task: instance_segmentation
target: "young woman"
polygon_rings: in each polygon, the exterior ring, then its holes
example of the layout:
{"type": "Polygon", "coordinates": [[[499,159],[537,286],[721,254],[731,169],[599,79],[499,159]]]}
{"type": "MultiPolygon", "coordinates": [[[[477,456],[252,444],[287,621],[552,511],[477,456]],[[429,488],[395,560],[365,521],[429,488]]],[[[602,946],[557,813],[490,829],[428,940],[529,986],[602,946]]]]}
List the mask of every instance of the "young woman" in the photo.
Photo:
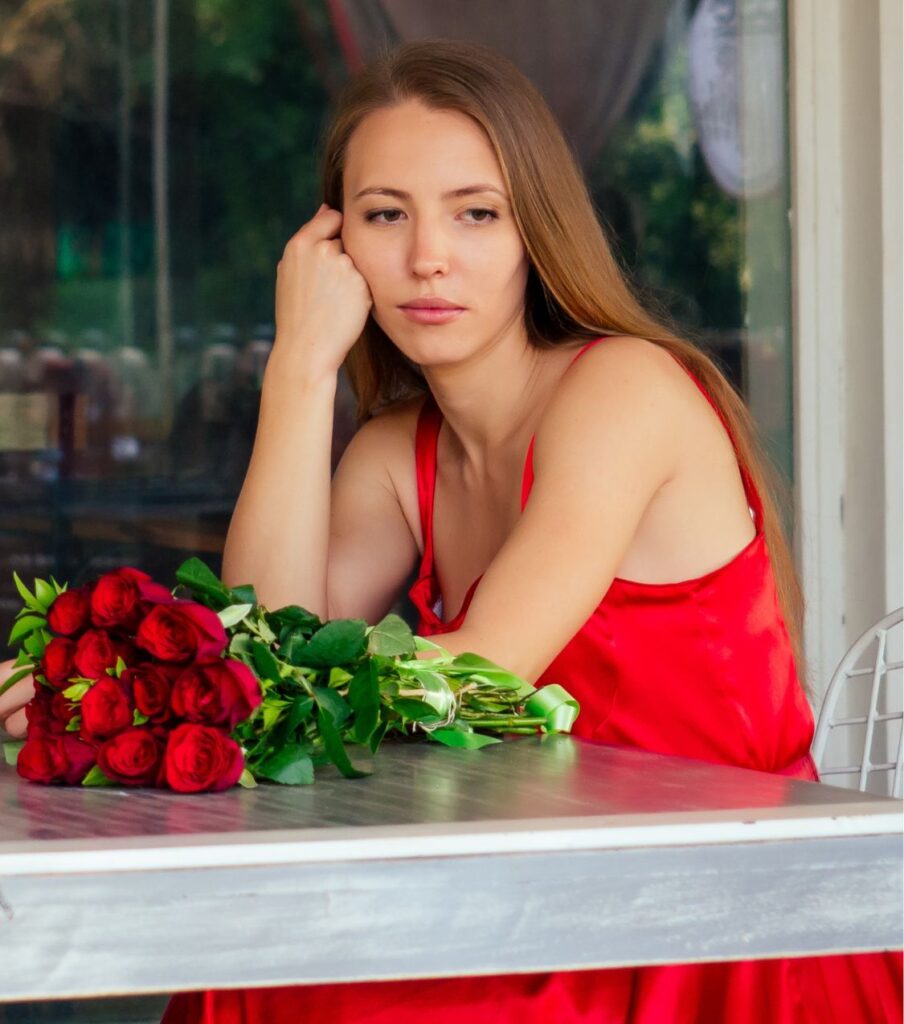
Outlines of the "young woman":
{"type": "MultiPolygon", "coordinates": [[[[267,368],[254,452],[228,535],[223,570],[229,582],[254,582],[265,604],[299,603],[326,617],[380,618],[393,604],[414,567],[420,568],[411,593],[422,634],[438,634],[453,653],[473,649],[537,682],[562,682],[581,702],[576,736],[814,780],[817,776],[808,753],[814,723],[798,675],[800,593],[748,415],[713,363],[646,313],[632,296],[612,259],[572,153],[539,94],[510,63],[476,44],[429,41],[405,45],[356,75],[343,95],[325,151],[324,204],[287,244],[276,278],[277,339],[267,368]],[[330,482],[330,442],[337,376],[344,363],[356,393],[361,425],[330,482]]],[[[900,1015],[900,958],[879,955],[199,993],[174,996],[163,1021],[177,1022],[461,1022],[730,1022],[734,1024],[893,1020],[900,1015]]]]}

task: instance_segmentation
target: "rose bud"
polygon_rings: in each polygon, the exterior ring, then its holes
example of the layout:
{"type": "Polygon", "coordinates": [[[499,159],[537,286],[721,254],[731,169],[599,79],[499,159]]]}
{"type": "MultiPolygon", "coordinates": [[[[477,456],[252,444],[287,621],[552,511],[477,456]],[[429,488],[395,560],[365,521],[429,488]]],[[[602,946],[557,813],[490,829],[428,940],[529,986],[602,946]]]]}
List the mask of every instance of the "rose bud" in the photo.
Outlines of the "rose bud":
{"type": "Polygon", "coordinates": [[[107,777],[126,785],[152,785],[156,782],[162,760],[164,746],[152,732],[141,727],[131,727],[105,742],[99,749],[97,755],[98,765],[107,777]]]}
{"type": "Polygon", "coordinates": [[[61,737],[42,732],[33,733],[29,732],[23,746],[19,752],[16,763],[17,774],[24,779],[47,784],[60,780],[68,768],[69,764],[61,737]]]}
{"type": "Polygon", "coordinates": [[[193,722],[224,726],[231,730],[240,722],[246,720],[263,699],[259,683],[249,668],[243,663],[233,659],[227,659],[192,665],[179,675],[174,685],[171,700],[173,711],[179,716],[193,722]]]}
{"type": "Polygon", "coordinates": [[[170,698],[174,676],[179,671],[176,667],[147,663],[125,670],[121,680],[131,687],[135,705],[139,712],[155,723],[164,722],[171,717],[170,698]]]}
{"type": "Polygon", "coordinates": [[[115,667],[118,658],[131,660],[134,656],[134,649],[126,643],[114,640],[108,633],[102,630],[90,629],[77,640],[74,657],[75,666],[81,676],[91,679],[97,679],[107,674],[107,669],[115,667]]]}
{"type": "Polygon", "coordinates": [[[82,718],[80,734],[85,740],[98,741],[106,739],[132,725],[133,721],[133,703],[127,686],[120,680],[107,676],[92,684],[81,699],[81,712],[82,718]]]}
{"type": "MultiPolygon", "coordinates": [[[[106,574],[100,577],[91,596],[90,603],[91,620],[94,626],[105,628],[120,628],[126,631],[133,631],[144,613],[141,586],[150,583],[156,586],[148,575],[133,568],[125,567],[106,574]]],[[[164,591],[168,597],[170,592],[164,591]]]]}
{"type": "Polygon", "coordinates": [[[56,733],[64,731],[60,724],[55,718],[53,710],[54,693],[46,686],[37,683],[35,693],[31,700],[25,706],[25,713],[27,724],[27,735],[41,731],[56,733]]]}
{"type": "Polygon", "coordinates": [[[48,609],[47,620],[49,629],[56,634],[66,636],[73,636],[79,633],[90,624],[90,607],[91,587],[82,587],[62,592],[56,597],[48,609]]]}
{"type": "Polygon", "coordinates": [[[68,722],[79,714],[79,704],[73,702],[59,691],[52,698],[50,709],[53,727],[51,731],[65,732],[68,722]]]}
{"type": "Polygon", "coordinates": [[[50,685],[59,690],[66,688],[70,680],[77,672],[74,661],[76,649],[76,643],[71,639],[64,637],[54,637],[46,645],[40,664],[40,671],[50,685]]]}
{"type": "Polygon", "coordinates": [[[178,726],[170,733],[164,759],[164,778],[168,786],[178,792],[220,791],[228,788],[236,783],[244,768],[244,761],[241,749],[235,741],[216,728],[192,723],[186,723],[178,726]]]}
{"type": "Polygon", "coordinates": [[[226,647],[228,640],[225,630],[218,616],[211,610],[195,602],[175,600],[171,603],[155,605],[140,624],[136,640],[139,646],[160,660],[170,662],[183,662],[196,659],[206,660],[218,657],[226,647]]]}
{"type": "Polygon", "coordinates": [[[96,750],[94,746],[82,741],[79,737],[72,733],[67,733],[61,737],[68,764],[62,778],[63,782],[68,785],[79,785],[96,762],[96,750]]]}

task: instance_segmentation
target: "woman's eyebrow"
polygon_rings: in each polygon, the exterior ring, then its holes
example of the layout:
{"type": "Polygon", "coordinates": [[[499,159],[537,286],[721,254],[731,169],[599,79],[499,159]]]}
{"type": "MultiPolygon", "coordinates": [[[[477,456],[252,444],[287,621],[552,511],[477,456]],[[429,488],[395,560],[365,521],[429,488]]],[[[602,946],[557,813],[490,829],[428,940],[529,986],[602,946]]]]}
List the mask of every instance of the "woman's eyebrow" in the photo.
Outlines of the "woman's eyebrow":
{"type": "MultiPolygon", "coordinates": [[[[441,196],[442,199],[457,198],[470,195],[489,192],[497,193],[501,198],[506,199],[505,194],[499,189],[489,184],[475,184],[452,190],[445,193],[441,196]]],[[[390,196],[404,200],[408,200],[412,198],[411,194],[401,190],[384,187],[368,187],[358,192],[352,199],[356,200],[367,195],[373,194],[390,196]]]]}

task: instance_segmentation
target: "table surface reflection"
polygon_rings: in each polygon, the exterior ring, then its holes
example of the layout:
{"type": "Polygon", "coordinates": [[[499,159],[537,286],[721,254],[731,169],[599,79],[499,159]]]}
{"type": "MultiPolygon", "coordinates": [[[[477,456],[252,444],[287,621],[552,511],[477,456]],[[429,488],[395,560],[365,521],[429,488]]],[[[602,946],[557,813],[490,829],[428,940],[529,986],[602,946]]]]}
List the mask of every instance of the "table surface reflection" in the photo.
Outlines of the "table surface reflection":
{"type": "Polygon", "coordinates": [[[25,783],[8,767],[0,768],[0,947],[3,999],[156,992],[192,988],[488,973],[895,948],[901,945],[901,806],[898,801],[751,771],[552,736],[509,740],[475,753],[424,742],[386,742],[363,780],[345,780],[329,769],[307,788],[270,785],[215,794],[183,795],[151,790],[59,788],[25,783]]]}

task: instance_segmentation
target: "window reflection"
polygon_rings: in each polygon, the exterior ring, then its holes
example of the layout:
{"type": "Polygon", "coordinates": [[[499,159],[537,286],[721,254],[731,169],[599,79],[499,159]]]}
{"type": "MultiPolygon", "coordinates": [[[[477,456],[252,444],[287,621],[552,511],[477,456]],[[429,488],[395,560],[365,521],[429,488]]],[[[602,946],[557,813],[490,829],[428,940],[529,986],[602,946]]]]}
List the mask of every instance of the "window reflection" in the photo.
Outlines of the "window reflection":
{"type": "MultiPolygon", "coordinates": [[[[784,5],[778,0],[597,0],[595,4],[520,0],[517,34],[508,4],[427,4],[417,0],[278,0],[262,5],[233,0],[26,0],[0,8],[0,468],[6,496],[0,515],[0,606],[8,615],[18,606],[9,576],[54,573],[73,582],[117,564],[135,564],[165,578],[186,555],[198,552],[217,569],[225,529],[250,454],[264,365],[273,340],[273,275],[283,244],[318,204],[318,142],[332,100],[345,78],[383,44],[427,36],[464,36],[490,44],[515,59],[545,94],[585,169],[597,207],[638,287],[711,350],[747,397],[780,465],[791,470],[790,359],[785,131],[784,5]]],[[[353,402],[343,382],[337,405],[334,465],[353,430],[353,402]]]]}

